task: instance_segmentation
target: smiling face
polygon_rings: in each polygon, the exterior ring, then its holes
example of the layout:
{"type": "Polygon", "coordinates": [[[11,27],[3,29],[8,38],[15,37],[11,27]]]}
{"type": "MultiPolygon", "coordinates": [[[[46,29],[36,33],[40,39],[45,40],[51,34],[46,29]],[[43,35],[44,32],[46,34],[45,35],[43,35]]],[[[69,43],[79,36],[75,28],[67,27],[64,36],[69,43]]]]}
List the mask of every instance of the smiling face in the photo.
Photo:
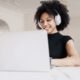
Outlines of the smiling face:
{"type": "Polygon", "coordinates": [[[54,16],[52,16],[45,12],[45,13],[42,14],[40,18],[39,25],[40,27],[48,32],[48,34],[52,34],[57,32],[56,24],[55,23],[54,16]]]}

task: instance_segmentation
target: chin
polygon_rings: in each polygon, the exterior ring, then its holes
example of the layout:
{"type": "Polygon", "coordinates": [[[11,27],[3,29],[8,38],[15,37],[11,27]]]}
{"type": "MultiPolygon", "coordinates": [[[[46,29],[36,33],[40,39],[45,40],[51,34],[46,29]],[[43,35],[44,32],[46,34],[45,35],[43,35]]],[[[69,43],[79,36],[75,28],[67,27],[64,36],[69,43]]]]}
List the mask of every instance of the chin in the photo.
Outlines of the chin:
{"type": "Polygon", "coordinates": [[[51,34],[51,32],[47,31],[48,34],[51,34]]]}

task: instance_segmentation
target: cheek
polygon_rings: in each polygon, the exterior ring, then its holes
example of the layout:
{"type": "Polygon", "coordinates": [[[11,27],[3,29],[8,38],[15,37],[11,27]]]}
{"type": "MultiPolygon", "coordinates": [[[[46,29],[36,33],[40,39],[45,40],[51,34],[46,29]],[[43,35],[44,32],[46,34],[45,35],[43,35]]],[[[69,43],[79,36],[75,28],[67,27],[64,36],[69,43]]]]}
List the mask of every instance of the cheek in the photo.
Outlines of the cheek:
{"type": "Polygon", "coordinates": [[[52,25],[56,25],[54,18],[51,22],[52,25]]]}
{"type": "Polygon", "coordinates": [[[51,23],[52,27],[56,27],[56,23],[54,21],[52,22],[51,23]]]}

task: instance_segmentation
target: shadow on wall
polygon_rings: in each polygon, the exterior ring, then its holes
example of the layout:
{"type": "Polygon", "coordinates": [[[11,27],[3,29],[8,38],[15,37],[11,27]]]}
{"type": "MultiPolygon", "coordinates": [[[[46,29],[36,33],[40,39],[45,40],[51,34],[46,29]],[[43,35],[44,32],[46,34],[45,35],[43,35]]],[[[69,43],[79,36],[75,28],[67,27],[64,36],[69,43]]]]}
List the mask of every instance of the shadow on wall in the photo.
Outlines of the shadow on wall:
{"type": "Polygon", "coordinates": [[[0,32],[2,32],[9,31],[9,27],[6,21],[5,21],[1,19],[0,20],[0,32]]]}

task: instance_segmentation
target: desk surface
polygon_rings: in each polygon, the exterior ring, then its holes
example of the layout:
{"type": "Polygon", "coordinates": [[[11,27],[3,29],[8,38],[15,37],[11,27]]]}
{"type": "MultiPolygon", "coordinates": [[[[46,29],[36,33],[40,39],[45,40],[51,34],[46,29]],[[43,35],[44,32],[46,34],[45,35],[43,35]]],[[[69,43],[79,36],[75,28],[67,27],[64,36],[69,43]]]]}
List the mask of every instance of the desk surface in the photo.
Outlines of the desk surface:
{"type": "Polygon", "coordinates": [[[65,80],[80,80],[80,67],[54,67],[51,71],[50,75],[51,73],[51,75],[56,77],[56,80],[60,80],[58,79],[65,80]]]}
{"type": "Polygon", "coordinates": [[[0,80],[80,80],[80,67],[54,67],[54,68],[49,71],[51,72],[13,72],[3,71],[5,72],[1,71],[0,72],[0,80]]]}

